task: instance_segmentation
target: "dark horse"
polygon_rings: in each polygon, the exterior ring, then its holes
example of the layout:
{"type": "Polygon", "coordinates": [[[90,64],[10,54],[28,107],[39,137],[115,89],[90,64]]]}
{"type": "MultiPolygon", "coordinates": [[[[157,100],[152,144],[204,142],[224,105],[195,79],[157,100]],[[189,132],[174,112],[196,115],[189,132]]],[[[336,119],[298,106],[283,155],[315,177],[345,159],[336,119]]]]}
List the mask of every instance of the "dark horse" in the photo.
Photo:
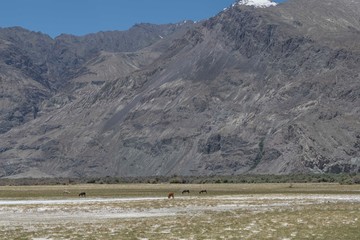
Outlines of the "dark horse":
{"type": "Polygon", "coordinates": [[[85,192],[81,192],[80,194],[79,192],[79,197],[86,197],[86,193],[85,192]]]}
{"type": "Polygon", "coordinates": [[[203,190],[199,191],[199,194],[206,193],[207,195],[207,190],[203,190]]]}
{"type": "Polygon", "coordinates": [[[168,199],[172,198],[173,200],[174,198],[174,193],[173,192],[169,192],[168,195],[168,199]]]}
{"type": "Polygon", "coordinates": [[[184,190],[183,189],[182,194],[187,193],[189,194],[191,192],[188,190],[184,190]]]}

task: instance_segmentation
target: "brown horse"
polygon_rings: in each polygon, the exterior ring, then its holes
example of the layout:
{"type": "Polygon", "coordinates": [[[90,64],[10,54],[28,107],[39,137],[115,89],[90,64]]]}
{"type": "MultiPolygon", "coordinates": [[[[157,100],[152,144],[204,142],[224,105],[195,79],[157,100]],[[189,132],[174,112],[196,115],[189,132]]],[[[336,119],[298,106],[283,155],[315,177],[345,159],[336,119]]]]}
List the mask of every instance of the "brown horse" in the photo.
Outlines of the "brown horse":
{"type": "Polygon", "coordinates": [[[80,194],[79,192],[79,197],[86,197],[86,193],[85,192],[81,192],[80,194]]]}
{"type": "Polygon", "coordinates": [[[207,195],[207,190],[203,190],[199,191],[199,194],[206,193],[207,195]]]}
{"type": "Polygon", "coordinates": [[[173,200],[174,198],[174,193],[173,192],[169,192],[168,195],[168,199],[172,198],[173,200]]]}

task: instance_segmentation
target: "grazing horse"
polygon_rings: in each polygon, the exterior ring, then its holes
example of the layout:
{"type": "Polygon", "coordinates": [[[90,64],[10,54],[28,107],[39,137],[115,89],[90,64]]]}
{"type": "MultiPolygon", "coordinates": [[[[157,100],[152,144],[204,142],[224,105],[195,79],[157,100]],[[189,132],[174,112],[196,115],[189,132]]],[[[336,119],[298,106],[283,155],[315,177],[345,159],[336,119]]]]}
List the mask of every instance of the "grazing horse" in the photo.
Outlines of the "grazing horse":
{"type": "Polygon", "coordinates": [[[168,199],[172,198],[173,200],[174,198],[174,193],[173,192],[169,192],[168,195],[168,199]]]}
{"type": "Polygon", "coordinates": [[[86,193],[85,192],[81,192],[80,194],[79,192],[79,197],[86,197],[86,193]]]}
{"type": "Polygon", "coordinates": [[[191,192],[188,190],[184,190],[183,189],[182,194],[187,193],[189,194],[191,192]]]}
{"type": "Polygon", "coordinates": [[[206,193],[207,195],[207,190],[203,190],[199,191],[199,194],[206,193]]]}

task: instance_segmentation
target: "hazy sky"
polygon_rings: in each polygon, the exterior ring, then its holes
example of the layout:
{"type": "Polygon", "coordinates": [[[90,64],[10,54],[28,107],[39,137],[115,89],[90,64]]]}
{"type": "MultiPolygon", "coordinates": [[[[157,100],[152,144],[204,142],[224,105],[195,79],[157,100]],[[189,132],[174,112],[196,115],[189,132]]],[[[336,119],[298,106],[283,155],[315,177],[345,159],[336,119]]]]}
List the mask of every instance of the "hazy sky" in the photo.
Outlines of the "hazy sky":
{"type": "Polygon", "coordinates": [[[236,0],[1,0],[0,11],[0,27],[20,26],[33,31],[40,31],[54,37],[62,33],[81,35],[94,32],[110,30],[125,30],[137,23],[153,23],[157,24],[168,23],[175,23],[184,20],[194,20],[196,21],[208,18],[215,15],[224,8],[232,4],[236,0]]]}

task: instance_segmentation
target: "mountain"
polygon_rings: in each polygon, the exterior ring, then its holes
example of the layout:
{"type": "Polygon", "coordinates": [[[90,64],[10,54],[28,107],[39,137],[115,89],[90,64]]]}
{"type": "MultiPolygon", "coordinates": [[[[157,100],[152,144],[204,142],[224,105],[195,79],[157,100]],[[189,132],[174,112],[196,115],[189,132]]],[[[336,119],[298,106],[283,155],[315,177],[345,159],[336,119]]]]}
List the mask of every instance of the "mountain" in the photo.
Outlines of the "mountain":
{"type": "Polygon", "coordinates": [[[53,98],[56,94],[63,92],[67,93],[70,86],[74,85],[72,79],[84,75],[88,70],[86,67],[86,63],[99,57],[102,51],[106,51],[114,53],[135,51],[150,45],[165,36],[185,27],[187,25],[172,24],[164,25],[138,24],[127,31],[122,31],[102,32],[95,34],[91,34],[80,37],[69,35],[61,35],[55,39],[43,34],[29,31],[19,27],[0,29],[0,75],[2,87],[0,91],[0,133],[4,133],[17,126],[37,117],[40,108],[44,101],[50,100],[52,105],[61,105],[69,100],[67,95],[65,99],[53,98]]]}
{"type": "Polygon", "coordinates": [[[359,19],[360,1],[334,0],[290,0],[277,6],[259,7],[249,4],[234,4],[217,15],[203,22],[160,26],[143,24],[124,32],[97,33],[81,37],[62,35],[55,39],[21,29],[0,29],[0,69],[2,90],[1,107],[2,126],[0,153],[0,177],[45,177],[196,175],[259,173],[263,174],[360,172],[360,149],[359,99],[360,93],[360,24],[359,19]],[[29,109],[23,112],[17,106],[25,106],[29,109]],[[30,89],[31,95],[23,94],[30,89]]]}

